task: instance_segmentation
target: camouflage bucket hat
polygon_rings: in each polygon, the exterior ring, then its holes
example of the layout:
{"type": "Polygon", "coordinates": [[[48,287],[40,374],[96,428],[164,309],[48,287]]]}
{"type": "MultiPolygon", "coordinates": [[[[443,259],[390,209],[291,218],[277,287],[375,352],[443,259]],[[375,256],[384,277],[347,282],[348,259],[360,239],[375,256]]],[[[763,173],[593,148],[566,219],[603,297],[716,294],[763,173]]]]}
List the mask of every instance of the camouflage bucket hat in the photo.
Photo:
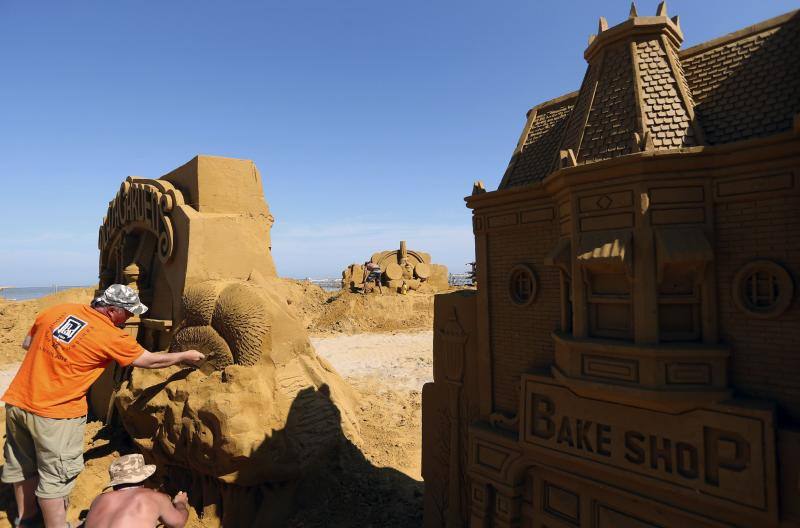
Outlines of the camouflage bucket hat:
{"type": "Polygon", "coordinates": [[[145,465],[143,456],[137,453],[122,456],[113,461],[109,468],[109,474],[112,481],[103,489],[123,484],[133,484],[142,482],[148,478],[156,471],[156,465],[145,465]]]}
{"type": "Polygon", "coordinates": [[[149,309],[146,305],[142,304],[136,291],[127,286],[119,284],[113,284],[106,289],[103,294],[95,299],[94,302],[101,305],[114,306],[122,308],[136,315],[141,315],[149,309]]]}

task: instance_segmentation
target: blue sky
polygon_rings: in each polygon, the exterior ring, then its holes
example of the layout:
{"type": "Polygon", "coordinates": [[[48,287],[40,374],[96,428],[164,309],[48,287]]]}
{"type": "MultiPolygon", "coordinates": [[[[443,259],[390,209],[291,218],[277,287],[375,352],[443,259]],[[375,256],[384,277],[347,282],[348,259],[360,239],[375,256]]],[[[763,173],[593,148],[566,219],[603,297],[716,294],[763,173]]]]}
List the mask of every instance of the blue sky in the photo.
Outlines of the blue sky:
{"type": "MultiPolygon", "coordinates": [[[[281,276],[336,276],[350,262],[362,261],[374,251],[396,247],[401,238],[458,272],[474,257],[469,213],[462,200],[477,178],[491,190],[497,187],[530,106],[578,88],[585,70],[582,53],[602,14],[613,25],[627,18],[627,1],[361,1],[213,2],[199,1],[31,2],[0,0],[0,227],[0,285],[90,284],[97,280],[97,231],[107,204],[126,175],[159,177],[199,153],[253,159],[261,170],[266,197],[274,214],[273,253],[281,276]]],[[[679,14],[687,47],[797,8],[797,1],[674,0],[668,3],[669,15],[679,14]]],[[[638,1],[639,14],[655,14],[657,1],[638,1]]]]}

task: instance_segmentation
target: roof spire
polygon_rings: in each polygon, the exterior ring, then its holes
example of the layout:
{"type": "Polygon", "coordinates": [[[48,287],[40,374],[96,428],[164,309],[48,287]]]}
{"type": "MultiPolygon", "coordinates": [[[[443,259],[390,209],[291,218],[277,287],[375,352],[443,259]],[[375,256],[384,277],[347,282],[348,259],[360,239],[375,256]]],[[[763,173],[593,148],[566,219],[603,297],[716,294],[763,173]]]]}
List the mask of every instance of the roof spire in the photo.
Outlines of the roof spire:
{"type": "Polygon", "coordinates": [[[590,34],[590,35],[588,38],[588,44],[591,45],[592,43],[596,38],[596,34],[590,34]]]}
{"type": "Polygon", "coordinates": [[[679,15],[674,15],[676,16],[671,17],[671,21],[680,29],[680,22],[679,15]]]}
{"type": "Polygon", "coordinates": [[[608,23],[607,21],[603,16],[599,17],[598,29],[598,33],[602,33],[604,31],[608,29],[608,23]]]}
{"type": "Polygon", "coordinates": [[[632,1],[631,4],[629,14],[629,18],[634,18],[638,16],[637,10],[636,8],[635,1],[632,1]]]}
{"type": "Polygon", "coordinates": [[[659,4],[657,8],[656,16],[662,16],[667,17],[667,11],[666,0],[662,0],[659,4]]]}

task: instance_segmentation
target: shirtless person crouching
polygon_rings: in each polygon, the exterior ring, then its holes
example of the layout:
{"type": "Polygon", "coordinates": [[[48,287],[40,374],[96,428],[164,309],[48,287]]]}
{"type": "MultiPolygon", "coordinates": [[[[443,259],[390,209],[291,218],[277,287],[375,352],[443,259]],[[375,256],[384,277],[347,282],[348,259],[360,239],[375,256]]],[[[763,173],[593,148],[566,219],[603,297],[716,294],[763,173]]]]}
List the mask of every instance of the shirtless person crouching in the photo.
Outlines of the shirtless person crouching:
{"type": "Polygon", "coordinates": [[[145,465],[141,454],[123,455],[114,461],[109,468],[111,481],[107,487],[113,487],[113,491],[98,496],[91,505],[83,528],[132,528],[155,527],[161,523],[168,528],[184,528],[188,518],[188,495],[181,491],[171,501],[168,495],[143,487],[143,482],[155,472],[155,465],[145,465]]]}

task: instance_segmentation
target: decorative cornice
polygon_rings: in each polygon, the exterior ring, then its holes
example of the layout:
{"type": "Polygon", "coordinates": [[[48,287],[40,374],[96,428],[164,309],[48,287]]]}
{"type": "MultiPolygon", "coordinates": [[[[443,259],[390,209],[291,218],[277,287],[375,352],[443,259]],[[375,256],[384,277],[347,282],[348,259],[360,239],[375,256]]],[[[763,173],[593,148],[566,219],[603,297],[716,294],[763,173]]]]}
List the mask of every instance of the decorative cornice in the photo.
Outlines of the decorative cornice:
{"type": "Polygon", "coordinates": [[[789,131],[771,136],[712,146],[700,146],[669,151],[654,151],[642,152],[582,165],[556,170],[543,180],[529,185],[497,190],[463,198],[467,207],[473,209],[498,206],[552,197],[570,186],[602,181],[607,182],[624,178],[648,178],[655,173],[671,174],[683,177],[709,177],[723,169],[740,166],[752,162],[776,161],[782,158],[797,157],[800,152],[800,136],[793,131],[789,131]]]}
{"type": "Polygon", "coordinates": [[[598,34],[584,51],[584,58],[588,61],[603,48],[612,43],[622,40],[663,31],[674,43],[678,48],[683,40],[683,35],[680,29],[669,17],[662,16],[642,17],[630,18],[625,21],[598,34]]]}

